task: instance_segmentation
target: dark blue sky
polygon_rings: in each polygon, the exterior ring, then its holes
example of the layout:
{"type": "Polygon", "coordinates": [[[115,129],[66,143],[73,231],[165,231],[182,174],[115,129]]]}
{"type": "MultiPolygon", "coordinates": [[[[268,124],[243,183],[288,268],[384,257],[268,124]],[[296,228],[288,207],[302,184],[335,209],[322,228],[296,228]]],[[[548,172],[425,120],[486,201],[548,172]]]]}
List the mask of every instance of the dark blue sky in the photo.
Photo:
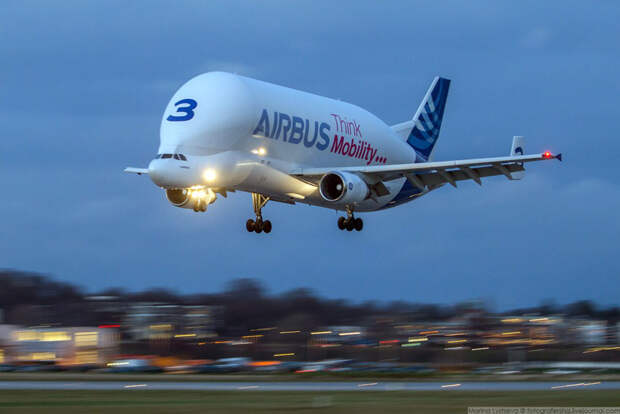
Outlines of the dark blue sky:
{"type": "Polygon", "coordinates": [[[43,272],[92,290],[116,285],[138,290],[159,285],[184,292],[220,290],[232,277],[256,277],[274,292],[304,285],[330,297],[448,303],[480,298],[499,308],[539,304],[545,298],[561,303],[588,298],[607,305],[619,303],[620,188],[618,182],[620,66],[620,2],[541,2],[337,2],[162,2],[54,2],[3,1],[0,7],[0,180],[3,188],[0,206],[0,266],[43,272]],[[148,178],[122,174],[124,166],[145,166],[157,150],[160,117],[171,94],[190,77],[209,70],[225,70],[348,101],[366,108],[391,124],[411,118],[432,78],[438,74],[453,80],[435,159],[439,160],[508,154],[512,135],[526,135],[528,152],[548,150],[565,153],[565,161],[531,164],[523,182],[508,182],[502,177],[488,178],[480,189],[474,182],[443,188],[423,199],[391,210],[363,215],[366,227],[362,233],[340,232],[335,225],[338,213],[314,207],[269,204],[263,212],[275,225],[269,236],[246,233],[243,222],[251,215],[250,195],[238,193],[217,201],[205,215],[172,207],[148,178]]]}

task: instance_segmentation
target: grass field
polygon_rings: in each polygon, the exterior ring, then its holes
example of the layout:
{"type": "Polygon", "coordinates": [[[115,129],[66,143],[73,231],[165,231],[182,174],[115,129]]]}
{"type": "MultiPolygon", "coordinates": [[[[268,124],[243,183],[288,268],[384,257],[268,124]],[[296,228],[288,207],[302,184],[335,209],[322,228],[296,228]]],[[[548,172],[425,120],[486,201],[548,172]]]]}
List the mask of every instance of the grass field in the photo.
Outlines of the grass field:
{"type": "Polygon", "coordinates": [[[353,413],[357,414],[372,413],[466,413],[469,406],[565,406],[569,407],[620,406],[620,393],[616,391],[574,391],[498,392],[436,391],[428,392],[401,392],[397,391],[383,392],[263,392],[249,391],[237,392],[161,391],[127,390],[118,391],[0,391],[0,413],[112,413],[117,414],[132,413],[239,413],[270,412],[283,413],[294,412],[353,413]]]}

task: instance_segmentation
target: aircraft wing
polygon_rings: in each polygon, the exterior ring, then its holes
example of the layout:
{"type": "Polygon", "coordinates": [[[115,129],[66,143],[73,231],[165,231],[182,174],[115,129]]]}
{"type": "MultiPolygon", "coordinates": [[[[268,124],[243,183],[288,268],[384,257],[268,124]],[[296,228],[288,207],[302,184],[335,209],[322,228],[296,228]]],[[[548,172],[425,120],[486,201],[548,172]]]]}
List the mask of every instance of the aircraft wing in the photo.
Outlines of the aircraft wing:
{"type": "MultiPolygon", "coordinates": [[[[461,160],[389,165],[324,168],[300,168],[290,172],[291,174],[313,182],[318,182],[323,175],[333,171],[343,171],[357,173],[367,177],[370,184],[406,177],[413,186],[423,190],[427,187],[430,189],[448,183],[455,187],[457,186],[456,182],[470,179],[481,185],[481,177],[504,175],[510,180],[517,179],[517,175],[513,176],[515,172],[524,171],[524,163],[529,162],[556,159],[561,161],[562,155],[545,152],[538,154],[461,160]]],[[[381,187],[374,186],[380,196],[388,194],[381,194],[381,187]]]]}

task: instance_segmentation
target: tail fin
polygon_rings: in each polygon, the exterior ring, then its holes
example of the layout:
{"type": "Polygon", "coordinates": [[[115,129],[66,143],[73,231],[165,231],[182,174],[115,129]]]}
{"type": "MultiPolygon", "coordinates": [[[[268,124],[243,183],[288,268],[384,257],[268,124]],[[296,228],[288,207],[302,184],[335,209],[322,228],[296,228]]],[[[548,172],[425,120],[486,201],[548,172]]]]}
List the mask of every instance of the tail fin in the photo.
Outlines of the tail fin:
{"type": "Polygon", "coordinates": [[[450,84],[450,80],[440,77],[436,77],[433,81],[417,111],[413,119],[413,126],[407,139],[407,143],[416,150],[419,155],[426,160],[430,159],[436,142],[438,138],[442,121],[449,88],[450,84]]]}

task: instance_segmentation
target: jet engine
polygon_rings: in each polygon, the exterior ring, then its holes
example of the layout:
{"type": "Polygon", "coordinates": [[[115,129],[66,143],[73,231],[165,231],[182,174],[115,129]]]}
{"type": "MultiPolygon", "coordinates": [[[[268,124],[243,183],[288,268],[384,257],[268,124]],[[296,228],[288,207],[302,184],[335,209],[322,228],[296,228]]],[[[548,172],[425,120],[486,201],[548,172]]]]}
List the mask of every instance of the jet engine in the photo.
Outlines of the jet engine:
{"type": "Polygon", "coordinates": [[[367,198],[370,192],[369,188],[365,181],[356,174],[345,172],[335,171],[327,174],[322,177],[319,183],[319,191],[323,199],[330,202],[346,205],[353,204],[361,202],[367,198]]]}
{"type": "Polygon", "coordinates": [[[166,196],[170,203],[177,207],[183,208],[192,209],[196,212],[202,211],[202,212],[206,211],[208,205],[214,203],[217,197],[211,189],[197,188],[185,188],[181,189],[166,189],[166,196]]]}

